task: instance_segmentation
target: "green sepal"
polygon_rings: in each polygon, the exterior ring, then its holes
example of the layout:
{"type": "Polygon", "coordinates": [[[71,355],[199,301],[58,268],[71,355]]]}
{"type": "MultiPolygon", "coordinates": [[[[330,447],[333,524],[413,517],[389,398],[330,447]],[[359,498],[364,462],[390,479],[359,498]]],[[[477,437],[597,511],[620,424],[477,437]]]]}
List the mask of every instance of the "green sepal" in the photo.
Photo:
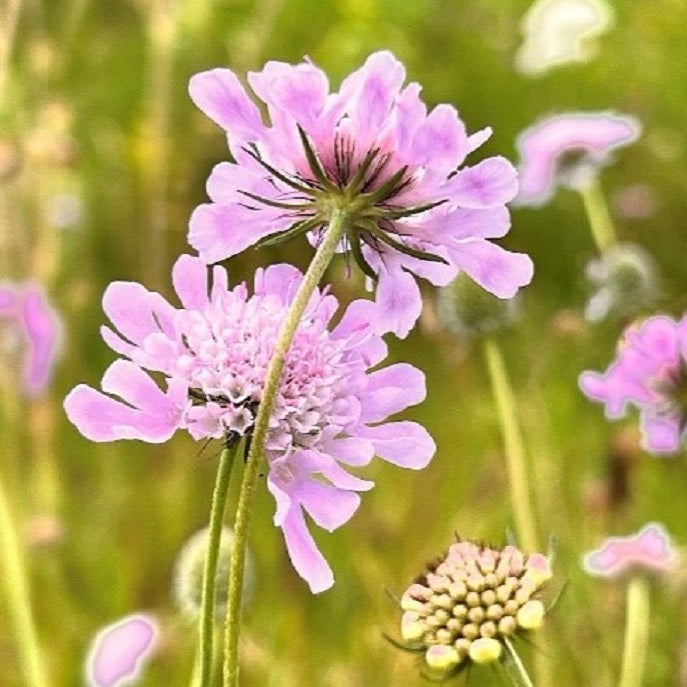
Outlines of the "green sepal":
{"type": "Polygon", "coordinates": [[[305,221],[298,222],[282,232],[269,235],[261,239],[254,244],[254,248],[269,246],[279,245],[295,238],[315,228],[323,222],[318,216],[305,221]]]}
{"type": "Polygon", "coordinates": [[[297,127],[302,144],[305,152],[308,165],[315,178],[319,181],[323,188],[327,190],[333,190],[336,188],[327,177],[325,172],[318,158],[309,141],[305,132],[299,124],[297,127]]]}
{"type": "Polygon", "coordinates": [[[365,222],[360,224],[364,230],[382,242],[388,245],[398,251],[404,254],[414,258],[431,262],[439,262],[445,264],[449,264],[443,257],[439,256],[412,248],[394,239],[386,232],[380,229],[377,224],[370,222],[365,222]]]}

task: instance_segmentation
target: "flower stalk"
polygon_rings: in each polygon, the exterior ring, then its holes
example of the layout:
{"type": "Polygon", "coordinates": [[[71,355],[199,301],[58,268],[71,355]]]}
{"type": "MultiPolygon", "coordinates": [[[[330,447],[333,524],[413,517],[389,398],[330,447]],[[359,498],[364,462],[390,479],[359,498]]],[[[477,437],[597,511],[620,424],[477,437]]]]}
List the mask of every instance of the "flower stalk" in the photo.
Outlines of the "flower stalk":
{"type": "Polygon", "coordinates": [[[0,567],[2,571],[1,577],[4,584],[10,618],[14,626],[14,631],[19,652],[21,668],[27,687],[48,687],[48,682],[44,669],[36,630],[30,606],[29,594],[26,572],[15,524],[12,517],[9,501],[2,483],[0,483],[0,543],[0,567]]]}
{"type": "Polygon", "coordinates": [[[586,214],[588,218],[593,239],[600,253],[617,242],[617,238],[609,210],[597,179],[593,179],[579,190],[583,201],[586,214]]]}
{"type": "Polygon", "coordinates": [[[642,687],[648,638],[650,605],[650,592],[648,579],[641,574],[635,576],[630,580],[627,591],[627,605],[623,657],[619,687],[642,687]]]}
{"type": "Polygon", "coordinates": [[[282,325],[267,371],[261,400],[255,421],[251,443],[244,470],[234,524],[234,540],[231,554],[225,638],[224,687],[233,687],[238,684],[238,646],[240,631],[240,611],[247,537],[254,488],[257,478],[259,465],[264,455],[270,416],[275,399],[285,358],[309,301],[348,227],[349,217],[345,210],[337,208],[332,211],[328,227],[301,283],[282,325]]]}
{"type": "Polygon", "coordinates": [[[503,642],[506,649],[503,660],[503,664],[510,679],[514,687],[534,687],[534,684],[529,676],[525,667],[517,651],[510,640],[506,637],[503,642]]]}
{"type": "Polygon", "coordinates": [[[529,551],[538,551],[535,521],[531,505],[525,452],[523,441],[516,414],[516,404],[501,352],[495,340],[487,338],[484,343],[484,353],[503,437],[509,484],[518,540],[523,549],[529,551]]]}
{"type": "Polygon", "coordinates": [[[236,442],[234,446],[226,447],[221,454],[211,506],[210,525],[207,551],[204,568],[201,607],[199,656],[198,661],[198,678],[200,687],[209,687],[212,683],[212,672],[214,652],[213,648],[215,628],[215,612],[216,584],[218,557],[228,490],[232,467],[240,442],[236,442]]]}

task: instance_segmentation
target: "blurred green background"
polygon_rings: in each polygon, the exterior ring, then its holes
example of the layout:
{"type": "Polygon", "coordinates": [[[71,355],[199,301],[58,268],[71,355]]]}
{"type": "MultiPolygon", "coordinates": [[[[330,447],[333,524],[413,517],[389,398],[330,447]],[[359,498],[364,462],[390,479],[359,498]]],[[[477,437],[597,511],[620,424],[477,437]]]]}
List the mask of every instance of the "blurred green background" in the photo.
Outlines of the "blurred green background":
{"type": "MultiPolygon", "coordinates": [[[[139,609],[158,615],[162,630],[160,647],[141,679],[141,685],[188,685],[196,639],[195,626],[176,611],[170,592],[174,558],[188,537],[207,522],[219,446],[204,448],[181,435],[161,447],[126,441],[101,446],[85,440],[65,419],[60,400],[79,381],[95,385],[114,355],[98,337],[103,289],[113,279],[132,279],[171,297],[169,270],[178,253],[185,252],[187,221],[194,206],[205,200],[204,183],[214,163],[227,158],[224,134],[192,106],[185,89],[192,73],[216,66],[258,70],[268,58],[296,62],[307,55],[328,72],[333,88],[371,52],[386,47],[405,63],[409,80],[421,82],[426,103],[455,103],[470,132],[490,124],[495,133],[479,154],[504,154],[515,161],[515,135],[542,116],[559,111],[613,109],[638,116],[645,128],[639,141],[620,154],[601,179],[620,236],[647,247],[661,266],[662,290],[658,309],[680,316],[687,305],[686,234],[687,8],[682,0],[629,0],[615,4],[615,26],[599,40],[599,55],[588,63],[563,66],[533,79],[514,69],[520,21],[530,2],[508,0],[4,0],[0,8],[0,277],[7,280],[42,279],[64,320],[63,351],[49,395],[33,402],[20,396],[4,364],[0,475],[10,487],[15,515],[25,536],[36,620],[54,687],[83,684],[83,663],[90,639],[100,626],[139,609]],[[648,216],[628,217],[615,210],[618,192],[642,183],[653,204],[648,216]]],[[[391,341],[391,360],[410,360],[428,374],[428,399],[405,415],[424,423],[438,442],[438,453],[428,468],[417,474],[376,462],[363,472],[378,483],[349,524],[334,534],[315,533],[336,574],[334,589],[314,597],[289,566],[280,532],[272,526],[274,502],[261,483],[250,536],[255,565],[254,595],[246,610],[242,652],[245,687],[420,685],[419,660],[392,647],[381,634],[398,635],[399,614],[387,590],[398,595],[458,534],[501,544],[512,524],[499,429],[480,344],[441,331],[431,289],[420,325],[405,342],[391,341]]],[[[687,469],[684,456],[659,461],[638,449],[634,418],[611,426],[576,388],[579,371],[606,367],[626,321],[612,318],[592,326],[581,315],[589,292],[582,272],[595,251],[580,197],[562,190],[545,209],[513,211],[513,229],[503,244],[534,257],[536,276],[523,295],[521,322],[499,337],[518,399],[542,544],[553,534],[558,542],[554,591],[567,580],[568,590],[523,654],[529,666],[548,656],[555,669],[550,685],[603,687],[617,682],[623,635],[624,583],[592,580],[580,568],[581,555],[610,534],[629,534],[650,520],[662,521],[680,545],[687,542],[687,469]]],[[[678,572],[654,585],[646,687],[687,686],[687,579],[678,572]]],[[[249,277],[255,267],[280,260],[306,266],[310,251],[301,243],[246,253],[227,262],[233,281],[249,277]]],[[[7,609],[0,601],[0,686],[22,684],[7,609]]],[[[340,262],[330,269],[335,291],[344,301],[363,293],[359,280],[344,281],[340,262]]],[[[470,685],[498,684],[488,670],[472,671],[470,685]]]]}

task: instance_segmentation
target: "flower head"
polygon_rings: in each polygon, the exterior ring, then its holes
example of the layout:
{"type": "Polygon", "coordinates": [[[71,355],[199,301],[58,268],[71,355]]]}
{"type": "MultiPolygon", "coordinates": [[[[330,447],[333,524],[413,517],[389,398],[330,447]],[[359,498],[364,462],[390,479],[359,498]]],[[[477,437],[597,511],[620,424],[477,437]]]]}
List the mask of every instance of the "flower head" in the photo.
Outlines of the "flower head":
{"type": "Polygon", "coordinates": [[[505,204],[518,191],[514,168],[502,157],[490,157],[473,166],[463,166],[466,156],[490,137],[489,129],[468,136],[454,108],[443,103],[428,113],[416,82],[403,87],[405,68],[388,51],[371,54],[363,66],[345,79],[338,92],[330,93],[326,75],[309,61],[294,65],[269,61],[261,72],[248,73],[248,81],[255,95],[266,104],[270,122],[265,126],[258,107],[229,69],[217,69],[195,75],[190,82],[190,95],[201,110],[227,131],[233,162],[219,163],[211,174],[207,187],[212,203],[199,206],[191,217],[189,242],[208,263],[234,255],[252,245],[305,234],[317,244],[335,209],[346,212],[347,228],[341,246],[377,284],[377,301],[380,306],[380,328],[405,337],[419,315],[422,298],[411,273],[443,286],[461,269],[498,297],[509,298],[532,279],[532,263],[526,255],[507,252],[487,239],[503,237],[511,223],[505,204]]]}
{"type": "Polygon", "coordinates": [[[640,570],[651,572],[667,572],[675,561],[676,555],[673,549],[670,537],[663,526],[657,523],[648,523],[638,533],[625,537],[612,537],[605,539],[601,546],[585,555],[583,564],[586,571],[592,575],[613,578],[621,576],[628,572],[640,570]]]}
{"type": "Polygon", "coordinates": [[[536,553],[526,556],[513,545],[500,550],[466,541],[458,541],[451,545],[445,556],[436,562],[405,591],[401,600],[401,607],[404,612],[401,621],[401,635],[407,649],[424,652],[425,661],[433,676],[443,679],[460,671],[470,663],[487,663],[501,658],[503,640],[521,632],[538,628],[543,620],[545,609],[537,594],[551,577],[550,563],[546,556],[536,553]]]}
{"type": "Polygon", "coordinates": [[[126,617],[102,629],[92,642],[87,661],[87,680],[89,687],[118,687],[133,684],[137,681],[144,663],[151,655],[157,639],[157,624],[151,617],[141,614],[134,614],[126,617]]]}
{"type": "Polygon", "coordinates": [[[588,184],[600,167],[609,164],[616,149],[627,146],[638,138],[641,128],[636,118],[611,112],[588,113],[578,112],[556,115],[543,120],[522,132],[518,137],[517,146],[522,160],[519,167],[520,179],[520,189],[516,202],[521,205],[542,205],[551,198],[557,186],[568,186],[572,188],[579,188],[588,184]]]}
{"type": "Polygon", "coordinates": [[[580,388],[590,399],[604,403],[607,418],[617,418],[625,415],[629,403],[639,408],[642,434],[642,445],[649,451],[656,453],[675,453],[684,439],[687,416],[687,316],[678,322],[667,316],[657,315],[630,327],[625,332],[620,344],[617,358],[604,373],[585,371],[580,377],[580,388]]]}
{"type": "Polygon", "coordinates": [[[29,395],[35,396],[43,392],[49,384],[58,352],[60,339],[60,324],[58,315],[49,303],[42,287],[31,283],[19,285],[5,283],[0,285],[0,339],[6,351],[12,353],[19,349],[23,349],[23,387],[29,395]]]}
{"type": "Polygon", "coordinates": [[[516,55],[516,66],[522,72],[530,76],[538,76],[555,67],[574,62],[585,62],[592,58],[596,52],[595,39],[609,29],[613,20],[611,8],[602,0],[536,0],[528,10],[521,23],[523,42],[516,55]]]}
{"type": "MultiPolygon", "coordinates": [[[[225,269],[215,266],[210,285],[206,265],[200,258],[181,256],[173,268],[173,282],[183,307],[175,308],[160,296],[133,282],[115,282],[108,287],[103,298],[104,310],[118,331],[102,327],[104,341],[129,360],[116,360],[105,373],[102,382],[103,393],[85,385],[79,385],[65,398],[65,412],[83,435],[95,441],[136,439],[163,443],[181,428],[197,439],[212,437],[231,443],[251,434],[278,332],[303,275],[291,265],[274,265],[256,273],[252,297],[244,283],[229,289],[225,269]],[[163,389],[143,370],[161,373],[166,382],[163,389]]],[[[317,291],[310,301],[285,360],[267,437],[268,488],[277,502],[275,524],[282,528],[293,565],[316,592],[332,585],[332,573],[307,530],[304,511],[320,526],[334,531],[351,517],[359,505],[358,491],[371,489],[372,483],[349,474],[344,466],[365,466],[375,454],[399,466],[416,469],[426,466],[434,452],[434,443],[422,426],[409,421],[385,422],[387,417],[423,400],[425,394],[424,375],[414,367],[401,363],[367,372],[387,355],[385,344],[373,330],[376,306],[368,301],[352,302],[336,325],[329,327],[338,305],[334,296],[317,291]]]]}

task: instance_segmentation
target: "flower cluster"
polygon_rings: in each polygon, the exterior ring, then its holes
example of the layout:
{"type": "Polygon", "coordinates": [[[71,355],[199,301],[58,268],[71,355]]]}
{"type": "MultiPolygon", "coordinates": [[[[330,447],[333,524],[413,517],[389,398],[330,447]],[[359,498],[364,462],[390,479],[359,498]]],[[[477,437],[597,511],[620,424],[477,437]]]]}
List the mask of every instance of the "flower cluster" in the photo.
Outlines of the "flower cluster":
{"type": "Polygon", "coordinates": [[[658,315],[630,327],[625,332],[620,344],[617,358],[604,373],[584,372],[580,377],[580,388],[590,399],[604,403],[607,418],[624,417],[629,403],[639,407],[643,446],[649,451],[660,454],[675,453],[683,441],[687,416],[687,318],[676,321],[669,317],[658,315]]]}
{"type": "MultiPolygon", "coordinates": [[[[173,268],[173,282],[182,305],[179,309],[137,283],[115,282],[108,287],[103,299],[104,310],[118,331],[102,327],[104,341],[129,360],[116,360],[104,374],[101,392],[80,384],[65,399],[66,413],[83,435],[96,442],[130,438],[159,443],[168,440],[177,429],[185,429],[195,438],[221,438],[231,442],[251,434],[276,336],[303,275],[291,265],[273,265],[256,273],[252,297],[244,283],[229,289],[225,269],[215,266],[211,285],[203,260],[183,255],[173,268]],[[162,373],[167,383],[162,390],[144,370],[162,373]]],[[[434,442],[420,425],[407,421],[384,423],[387,417],[423,400],[425,394],[424,375],[404,362],[368,372],[386,356],[386,346],[373,329],[372,302],[352,302],[334,328],[328,328],[338,306],[334,295],[315,292],[286,357],[267,439],[268,487],[278,504],[274,523],[283,530],[291,561],[314,591],[322,591],[333,584],[332,572],[307,531],[304,511],[320,526],[332,531],[348,521],[359,505],[358,491],[371,489],[372,483],[350,474],[344,467],[365,465],[376,455],[396,465],[416,469],[424,467],[434,453],[434,442]]]]}
{"type": "Polygon", "coordinates": [[[269,61],[262,71],[247,75],[252,91],[266,105],[271,124],[264,125],[259,109],[230,69],[216,69],[192,77],[189,90],[194,103],[227,132],[233,161],[217,164],[206,186],[212,202],[198,207],[191,218],[189,242],[209,264],[236,254],[251,245],[305,234],[316,244],[336,208],[347,213],[347,229],[341,245],[377,285],[377,330],[406,336],[419,315],[423,301],[411,273],[445,286],[461,269],[498,297],[509,298],[532,279],[532,261],[523,254],[507,252],[489,240],[505,236],[511,223],[505,204],[518,192],[515,170],[503,157],[492,157],[467,167],[464,159],[490,136],[488,128],[469,136],[455,109],[443,103],[428,113],[416,82],[403,87],[406,70],[389,52],[377,52],[343,81],[338,92],[330,93],[326,75],[309,61],[296,65],[269,61]]]}
{"type": "Polygon", "coordinates": [[[536,595],[551,577],[550,563],[544,555],[535,553],[527,556],[511,544],[500,550],[467,541],[457,541],[449,547],[448,552],[406,590],[401,599],[401,635],[408,649],[424,652],[425,662],[433,675],[444,678],[456,673],[470,663],[488,663],[501,657],[503,640],[523,631],[535,629],[541,625],[546,609],[536,595]]]}

